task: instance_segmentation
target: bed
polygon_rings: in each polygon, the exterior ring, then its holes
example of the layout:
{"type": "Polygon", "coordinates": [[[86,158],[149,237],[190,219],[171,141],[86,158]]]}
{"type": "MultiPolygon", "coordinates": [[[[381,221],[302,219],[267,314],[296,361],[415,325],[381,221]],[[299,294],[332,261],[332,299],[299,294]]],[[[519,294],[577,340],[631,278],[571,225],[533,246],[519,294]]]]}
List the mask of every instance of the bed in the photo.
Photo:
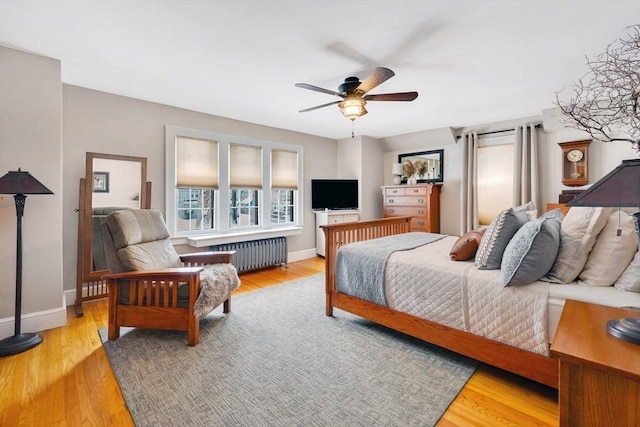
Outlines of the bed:
{"type": "MultiPolygon", "coordinates": [[[[345,285],[344,271],[354,271],[353,265],[345,269],[338,258],[338,249],[347,244],[375,239],[378,247],[389,236],[405,234],[412,235],[409,229],[411,217],[395,217],[370,221],[336,224],[322,226],[325,235],[326,271],[326,316],[333,316],[334,307],[349,312],[401,332],[552,387],[558,388],[558,361],[549,356],[549,344],[553,337],[565,299],[574,299],[616,306],[640,305],[640,294],[633,292],[621,292],[611,288],[595,288],[573,284],[559,285],[545,282],[519,287],[504,288],[499,282],[499,270],[477,270],[472,261],[456,262],[448,258],[450,248],[458,237],[438,235],[430,238],[431,242],[399,253],[395,252],[389,256],[383,273],[387,280],[398,278],[395,285],[384,284],[386,303],[380,303],[376,296],[361,294],[345,285]],[[512,337],[501,335],[509,329],[506,318],[522,311],[527,311],[529,317],[545,324],[535,337],[512,337]],[[498,304],[500,298],[505,305],[514,300],[514,309],[503,319],[492,319],[493,323],[482,323],[482,309],[492,310],[492,304],[498,304]],[[431,305],[439,308],[437,313],[414,302],[430,299],[429,292],[422,287],[420,280],[412,278],[430,277],[431,286],[442,288],[431,305]],[[460,288],[463,292],[462,302],[452,299],[451,292],[458,293],[460,288]],[[479,288],[483,287],[488,293],[482,302],[479,288]]],[[[527,318],[520,320],[521,330],[528,331],[527,318]]],[[[370,278],[365,278],[361,282],[375,282],[370,278]]]]}

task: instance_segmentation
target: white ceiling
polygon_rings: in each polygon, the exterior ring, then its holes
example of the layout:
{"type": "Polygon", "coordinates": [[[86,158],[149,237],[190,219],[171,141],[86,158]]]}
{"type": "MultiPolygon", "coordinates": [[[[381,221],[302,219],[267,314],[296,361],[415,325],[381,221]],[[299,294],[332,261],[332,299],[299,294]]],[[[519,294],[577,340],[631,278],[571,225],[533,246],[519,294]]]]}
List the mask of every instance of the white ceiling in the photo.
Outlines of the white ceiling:
{"type": "Polygon", "coordinates": [[[62,82],[84,87],[259,124],[338,139],[351,136],[351,125],[335,105],[307,113],[297,113],[301,109],[334,101],[337,97],[293,87],[299,81],[333,90],[350,74],[364,78],[377,65],[393,69],[397,75],[369,93],[419,91],[419,97],[414,102],[368,102],[369,114],[355,121],[355,133],[377,138],[448,126],[461,127],[541,114],[541,110],[553,107],[556,92],[568,87],[587,71],[585,55],[593,56],[604,51],[607,45],[626,34],[625,27],[640,23],[640,0],[610,1],[306,1],[302,0],[210,1],[0,1],[0,44],[62,60],[62,82]]]}

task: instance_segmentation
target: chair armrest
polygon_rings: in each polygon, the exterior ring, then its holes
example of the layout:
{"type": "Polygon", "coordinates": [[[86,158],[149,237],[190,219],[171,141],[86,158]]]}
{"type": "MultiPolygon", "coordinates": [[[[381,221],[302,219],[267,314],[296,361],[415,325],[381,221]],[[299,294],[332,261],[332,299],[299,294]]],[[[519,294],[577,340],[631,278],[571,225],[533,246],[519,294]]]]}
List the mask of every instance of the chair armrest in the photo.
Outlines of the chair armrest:
{"type": "Polygon", "coordinates": [[[189,253],[180,255],[182,262],[193,265],[195,264],[199,265],[204,264],[227,263],[231,263],[233,256],[237,251],[210,251],[208,252],[189,253]]]}
{"type": "Polygon", "coordinates": [[[101,279],[105,280],[134,279],[141,280],[139,279],[159,280],[187,278],[194,275],[198,275],[203,269],[203,267],[180,267],[178,268],[169,268],[157,270],[135,271],[124,272],[102,275],[101,279]]]}

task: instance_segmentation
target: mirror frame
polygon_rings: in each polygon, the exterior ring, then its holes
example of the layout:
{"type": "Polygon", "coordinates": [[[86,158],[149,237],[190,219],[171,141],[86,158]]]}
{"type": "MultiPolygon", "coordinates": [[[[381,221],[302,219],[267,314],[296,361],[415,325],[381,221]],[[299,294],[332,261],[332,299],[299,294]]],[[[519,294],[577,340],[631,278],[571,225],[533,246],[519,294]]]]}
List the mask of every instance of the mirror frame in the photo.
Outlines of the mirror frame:
{"type": "MultiPolygon", "coordinates": [[[[398,163],[404,164],[403,163],[404,160],[409,160],[413,161],[418,160],[423,160],[427,158],[434,158],[438,160],[440,165],[438,169],[439,174],[438,178],[432,179],[418,179],[416,183],[440,183],[444,181],[444,149],[437,149],[439,150],[434,150],[410,153],[400,154],[398,156],[398,163]]],[[[401,182],[406,185],[407,179],[403,177],[401,182]]]]}
{"type": "Polygon", "coordinates": [[[86,152],[85,177],[80,179],[79,195],[78,242],[77,273],[77,279],[75,309],[78,317],[83,316],[82,302],[105,297],[108,295],[105,282],[100,277],[109,270],[92,271],[92,207],[94,187],[93,177],[94,171],[93,167],[94,159],[102,159],[140,162],[140,174],[139,209],[150,209],[151,183],[146,181],[147,177],[147,158],[120,155],[86,152]]]}

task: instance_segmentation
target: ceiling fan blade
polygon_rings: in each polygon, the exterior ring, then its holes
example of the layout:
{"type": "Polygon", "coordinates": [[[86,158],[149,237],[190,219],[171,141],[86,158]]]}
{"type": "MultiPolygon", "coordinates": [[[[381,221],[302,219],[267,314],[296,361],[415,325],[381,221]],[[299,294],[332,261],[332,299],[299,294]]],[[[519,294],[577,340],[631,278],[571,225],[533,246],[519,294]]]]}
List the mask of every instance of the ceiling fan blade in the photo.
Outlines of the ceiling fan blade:
{"type": "Polygon", "coordinates": [[[393,71],[387,68],[381,67],[377,67],[371,75],[370,75],[358,86],[357,91],[362,91],[360,92],[366,93],[381,84],[395,75],[393,71]]]}
{"type": "Polygon", "coordinates": [[[377,62],[354,49],[343,42],[339,41],[331,43],[327,46],[327,50],[328,50],[355,61],[363,66],[373,68],[377,62]]]}
{"type": "Polygon", "coordinates": [[[376,94],[367,95],[362,98],[366,101],[412,101],[418,97],[418,92],[405,92],[403,93],[376,94]]]}
{"type": "Polygon", "coordinates": [[[299,111],[300,113],[312,111],[318,109],[332,105],[338,104],[338,103],[342,102],[342,100],[339,100],[332,102],[305,109],[299,111]]]}
{"type": "Polygon", "coordinates": [[[305,83],[296,83],[295,86],[301,88],[319,92],[328,94],[342,97],[343,96],[339,93],[328,89],[326,89],[312,85],[305,83]]]}

